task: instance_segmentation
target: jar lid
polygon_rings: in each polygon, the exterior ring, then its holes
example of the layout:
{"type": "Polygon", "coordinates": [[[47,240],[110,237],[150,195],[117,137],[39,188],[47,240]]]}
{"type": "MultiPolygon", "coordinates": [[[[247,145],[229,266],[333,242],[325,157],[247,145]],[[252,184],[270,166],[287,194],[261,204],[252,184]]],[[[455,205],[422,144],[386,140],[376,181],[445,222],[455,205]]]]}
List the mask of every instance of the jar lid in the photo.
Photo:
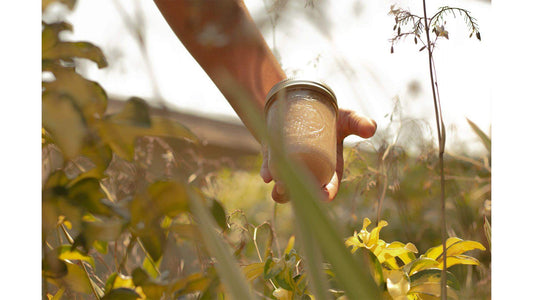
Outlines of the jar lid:
{"type": "Polygon", "coordinates": [[[290,78],[281,81],[274,85],[269,92],[266,97],[265,112],[271,104],[276,98],[275,96],[281,91],[288,88],[303,88],[313,90],[321,93],[326,96],[333,105],[336,111],[338,110],[338,106],[336,97],[333,91],[329,86],[324,83],[316,81],[305,79],[294,79],[290,78]]]}

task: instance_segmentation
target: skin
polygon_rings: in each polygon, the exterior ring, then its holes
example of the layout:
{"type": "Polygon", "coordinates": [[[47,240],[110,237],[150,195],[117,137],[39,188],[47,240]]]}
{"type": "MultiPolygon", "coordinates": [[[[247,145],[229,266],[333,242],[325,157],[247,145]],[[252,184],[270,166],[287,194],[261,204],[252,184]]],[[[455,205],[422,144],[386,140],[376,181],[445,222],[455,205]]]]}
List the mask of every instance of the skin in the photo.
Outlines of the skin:
{"type": "MultiPolygon", "coordinates": [[[[258,140],[258,134],[252,130],[252,124],[257,120],[251,120],[240,103],[239,98],[243,93],[261,116],[268,91],[277,83],[287,77],[266,43],[261,33],[255,24],[242,0],[154,0],[161,13],[178,38],[223,94],[245,125],[258,140]],[[238,85],[241,93],[235,93],[235,85],[238,85]],[[232,84],[228,84],[228,78],[232,78],[232,84]]],[[[373,136],[377,127],[375,121],[350,110],[339,109],[337,124],[337,161],[336,172],[330,183],[323,187],[323,195],[325,200],[331,201],[337,194],[342,176],[344,163],[342,149],[343,141],[346,136],[353,134],[366,138],[373,136]]],[[[276,202],[284,203],[290,200],[282,183],[276,181],[272,193],[272,197],[276,202]]],[[[263,162],[260,173],[266,183],[272,181],[272,176],[268,168],[268,156],[263,150],[263,162]]]]}

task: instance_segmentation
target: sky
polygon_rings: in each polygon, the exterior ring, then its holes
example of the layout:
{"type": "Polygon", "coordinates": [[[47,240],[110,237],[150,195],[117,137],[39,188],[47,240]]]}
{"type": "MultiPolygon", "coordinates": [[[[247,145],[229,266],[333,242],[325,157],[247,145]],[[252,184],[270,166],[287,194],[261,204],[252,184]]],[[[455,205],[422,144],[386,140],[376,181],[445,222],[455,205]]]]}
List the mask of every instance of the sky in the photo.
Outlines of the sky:
{"type": "MultiPolygon", "coordinates": [[[[284,10],[291,10],[290,18],[283,17],[278,20],[273,31],[269,22],[260,27],[267,43],[275,50],[284,70],[290,76],[319,78],[333,88],[341,107],[355,110],[376,120],[379,128],[376,136],[393,141],[383,129],[390,126],[393,133],[399,124],[391,125],[389,117],[396,105],[400,105],[403,125],[411,118],[424,121],[424,128],[435,128],[434,110],[429,79],[427,52],[419,52],[420,44],[415,45],[411,39],[395,44],[394,55],[390,53],[390,39],[393,35],[393,17],[387,14],[393,4],[422,16],[420,1],[322,1],[326,14],[318,16],[331,26],[327,29],[309,15],[314,10],[303,1],[292,1],[284,10]],[[409,86],[419,87],[419,93],[410,92],[409,86]]],[[[235,113],[215,86],[178,40],[152,1],[98,0],[79,0],[75,11],[67,16],[67,20],[73,24],[74,32],[64,36],[69,39],[90,41],[102,48],[110,63],[108,68],[100,70],[91,62],[83,63],[83,73],[88,77],[99,82],[110,95],[121,97],[138,96],[151,100],[159,92],[166,103],[178,110],[204,114],[214,117],[238,121],[235,113]],[[143,58],[139,47],[118,11],[117,2],[134,21],[138,15],[142,17],[149,61],[143,58]],[[158,90],[154,90],[154,80],[158,90]]],[[[467,151],[484,154],[483,146],[473,133],[465,119],[468,118],[489,134],[491,129],[491,96],[487,66],[489,53],[487,43],[490,39],[490,4],[476,0],[448,1],[428,1],[428,15],[445,5],[466,8],[476,17],[482,36],[482,42],[470,37],[462,18],[449,17],[446,26],[450,39],[440,39],[434,53],[444,118],[447,130],[447,149],[456,152],[467,151]]],[[[261,23],[274,15],[267,10],[272,0],[245,0],[246,5],[257,23],[261,23]]],[[[347,142],[359,141],[358,137],[350,137],[347,142]]],[[[396,109],[395,120],[399,120],[400,115],[396,109]]],[[[412,129],[406,126],[403,132],[412,129]]]]}

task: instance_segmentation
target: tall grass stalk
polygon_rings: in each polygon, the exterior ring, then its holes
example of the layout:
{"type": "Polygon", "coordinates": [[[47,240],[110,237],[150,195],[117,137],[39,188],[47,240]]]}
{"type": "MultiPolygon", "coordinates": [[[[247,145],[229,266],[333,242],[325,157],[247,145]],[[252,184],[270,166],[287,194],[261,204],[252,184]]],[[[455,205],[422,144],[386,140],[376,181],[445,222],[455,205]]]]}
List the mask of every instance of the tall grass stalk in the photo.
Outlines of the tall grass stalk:
{"type": "Polygon", "coordinates": [[[445,133],[445,127],[443,121],[440,100],[438,96],[437,83],[435,79],[435,71],[433,61],[433,46],[430,39],[429,32],[430,32],[428,22],[426,6],[426,0],[423,0],[424,24],[427,43],[427,47],[429,70],[435,113],[439,146],[439,159],[440,181],[441,226],[441,234],[443,253],[443,265],[441,279],[441,299],[447,299],[447,275],[446,271],[447,267],[446,238],[446,222],[445,199],[445,188],[444,165],[445,133]]]}

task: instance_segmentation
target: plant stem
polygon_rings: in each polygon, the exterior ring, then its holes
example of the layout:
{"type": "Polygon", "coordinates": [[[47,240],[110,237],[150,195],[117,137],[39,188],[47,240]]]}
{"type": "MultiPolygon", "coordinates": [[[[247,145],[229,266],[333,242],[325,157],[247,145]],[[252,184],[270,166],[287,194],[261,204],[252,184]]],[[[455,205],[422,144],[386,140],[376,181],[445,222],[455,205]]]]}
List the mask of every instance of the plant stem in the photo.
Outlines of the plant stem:
{"type": "Polygon", "coordinates": [[[427,43],[428,58],[433,99],[434,101],[435,114],[436,120],[439,145],[439,158],[440,180],[440,185],[441,189],[440,193],[441,211],[441,234],[443,253],[443,265],[441,279],[441,299],[447,299],[447,275],[446,271],[447,267],[446,250],[446,225],[445,202],[445,189],[444,166],[443,158],[444,154],[445,140],[443,135],[444,129],[440,107],[440,101],[437,100],[436,90],[434,78],[434,72],[432,52],[433,47],[430,39],[428,22],[426,7],[426,1],[422,0],[423,4],[424,21],[427,43]]]}

